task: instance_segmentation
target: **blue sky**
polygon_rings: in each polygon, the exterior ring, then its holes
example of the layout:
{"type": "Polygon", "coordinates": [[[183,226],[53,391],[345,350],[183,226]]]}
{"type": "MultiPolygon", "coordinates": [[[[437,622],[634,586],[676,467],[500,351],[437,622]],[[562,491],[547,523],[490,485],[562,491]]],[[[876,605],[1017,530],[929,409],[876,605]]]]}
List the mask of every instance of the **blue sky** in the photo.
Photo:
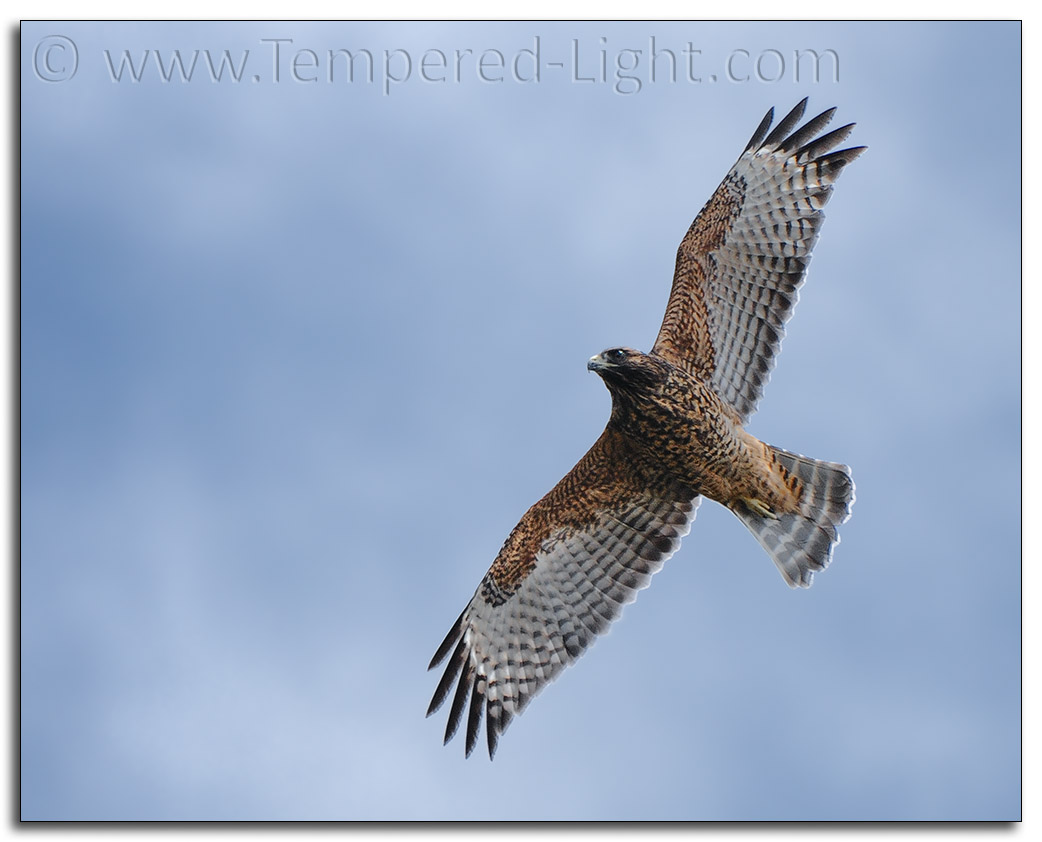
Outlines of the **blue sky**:
{"type": "Polygon", "coordinates": [[[49,24],[22,25],[21,226],[21,741],[24,819],[1014,819],[1020,815],[1020,32],[1018,24],[49,24]],[[858,498],[832,565],[808,592],[790,592],[753,537],[724,509],[706,502],[681,549],[616,626],[512,724],[491,767],[482,751],[464,762],[461,740],[441,747],[444,719],[422,717],[438,679],[424,667],[519,516],[572,466],[604,427],[611,399],[584,361],[609,345],[651,346],[665,305],[678,241],[770,105],[783,111],[808,94],[812,114],[834,105],[869,150],[841,179],[776,370],[749,431],[778,446],[853,466],[858,498]],[[330,52],[372,53],[373,82],[329,79],[330,52]],[[825,50],[820,79],[793,76],[794,51],[825,50]],[[242,81],[210,79],[224,51],[242,81]],[[190,82],[170,63],[177,48],[187,68],[200,50],[190,82]],[[652,82],[647,62],[651,36],[660,55],[652,82]]]}

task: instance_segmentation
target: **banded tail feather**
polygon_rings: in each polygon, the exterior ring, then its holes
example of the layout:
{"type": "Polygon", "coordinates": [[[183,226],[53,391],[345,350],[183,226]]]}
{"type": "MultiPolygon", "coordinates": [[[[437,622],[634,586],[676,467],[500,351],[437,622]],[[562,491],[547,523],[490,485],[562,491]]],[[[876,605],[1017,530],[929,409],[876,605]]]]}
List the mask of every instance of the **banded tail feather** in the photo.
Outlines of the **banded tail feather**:
{"type": "Polygon", "coordinates": [[[825,569],[831,561],[833,549],[840,541],[838,527],[849,519],[855,498],[855,488],[850,469],[847,465],[813,459],[768,445],[776,465],[790,478],[796,478],[802,487],[798,512],[765,516],[738,505],[731,509],[753,534],[771,557],[790,587],[811,587],[815,572],[825,569]]]}

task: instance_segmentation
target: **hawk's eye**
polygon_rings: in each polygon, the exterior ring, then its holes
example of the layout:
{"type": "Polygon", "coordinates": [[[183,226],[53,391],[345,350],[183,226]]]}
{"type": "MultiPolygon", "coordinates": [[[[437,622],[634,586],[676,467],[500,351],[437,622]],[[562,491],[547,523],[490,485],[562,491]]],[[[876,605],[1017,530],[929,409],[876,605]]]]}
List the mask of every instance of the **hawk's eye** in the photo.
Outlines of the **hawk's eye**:
{"type": "Polygon", "coordinates": [[[617,348],[608,351],[607,356],[611,361],[619,361],[623,360],[627,356],[624,350],[617,348]]]}

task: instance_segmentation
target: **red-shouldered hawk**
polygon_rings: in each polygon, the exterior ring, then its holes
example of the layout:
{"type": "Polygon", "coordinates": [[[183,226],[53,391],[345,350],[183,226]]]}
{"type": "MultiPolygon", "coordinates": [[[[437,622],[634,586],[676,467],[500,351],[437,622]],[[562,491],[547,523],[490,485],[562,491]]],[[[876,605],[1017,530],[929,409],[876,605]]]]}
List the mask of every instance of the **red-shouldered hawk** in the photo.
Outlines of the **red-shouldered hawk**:
{"type": "Polygon", "coordinates": [[[612,412],[603,434],[573,469],[522,517],[429,665],[449,660],[427,712],[430,716],[448,697],[456,680],[444,741],[451,739],[467,709],[466,754],[472,753],[484,714],[490,758],[500,735],[541,689],[588,648],[680,545],[703,495],[724,504],[742,520],[767,551],[790,586],[810,587],[814,572],[826,568],[854,499],[854,484],[847,466],[810,459],[766,444],[742,430],[769,377],[823,220],[822,210],[840,173],[865,147],[831,151],[851,133],[853,123],[820,136],[836,109],[829,109],[796,130],[805,110],[805,98],[772,131],[773,109],[766,114],[739,159],[692,224],[678,250],[673,285],[660,332],[649,354],[622,347],[607,350],[588,361],[612,394],[612,412]]]}

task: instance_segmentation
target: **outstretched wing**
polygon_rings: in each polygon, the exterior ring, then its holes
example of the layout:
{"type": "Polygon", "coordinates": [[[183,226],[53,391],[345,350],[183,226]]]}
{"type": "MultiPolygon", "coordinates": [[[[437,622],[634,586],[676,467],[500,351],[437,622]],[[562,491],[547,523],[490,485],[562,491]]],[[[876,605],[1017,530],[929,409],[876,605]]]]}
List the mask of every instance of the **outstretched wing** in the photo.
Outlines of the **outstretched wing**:
{"type": "Polygon", "coordinates": [[[708,380],[720,396],[736,409],[743,423],[755,410],[781,346],[785,323],[791,315],[824,217],[822,210],[842,169],[864,151],[865,146],[831,151],[851,133],[853,123],[818,137],[836,109],[829,109],[794,131],[807,105],[805,98],[768,135],[773,119],[773,108],[765,116],[739,159],[692,224],[678,249],[674,279],[666,313],[652,352],[708,380]]]}
{"type": "Polygon", "coordinates": [[[691,492],[639,475],[638,461],[621,436],[608,429],[567,477],[525,514],[430,663],[431,670],[449,656],[448,663],[428,710],[428,717],[442,705],[456,681],[444,742],[453,737],[467,707],[466,756],[473,751],[484,714],[490,758],[494,755],[499,736],[545,685],[580,656],[649,582],[688,532],[700,499],[691,492]]]}

